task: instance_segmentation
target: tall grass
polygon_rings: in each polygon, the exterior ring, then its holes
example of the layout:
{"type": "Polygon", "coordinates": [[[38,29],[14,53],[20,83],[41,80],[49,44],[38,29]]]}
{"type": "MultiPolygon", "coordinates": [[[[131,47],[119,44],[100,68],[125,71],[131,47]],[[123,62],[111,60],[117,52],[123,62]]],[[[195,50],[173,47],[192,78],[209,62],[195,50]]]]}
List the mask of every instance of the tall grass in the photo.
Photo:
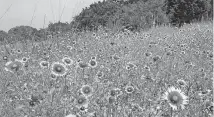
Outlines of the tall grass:
{"type": "Polygon", "coordinates": [[[56,35],[49,36],[43,41],[37,42],[33,39],[22,42],[10,44],[4,41],[0,48],[0,117],[24,117],[28,116],[55,117],[64,117],[68,115],[75,115],[91,117],[96,114],[96,117],[109,116],[159,117],[167,117],[171,116],[180,117],[190,116],[199,117],[205,117],[212,116],[213,96],[213,26],[212,22],[202,22],[198,23],[187,24],[180,28],[165,26],[154,27],[148,30],[144,30],[139,32],[132,32],[128,30],[121,31],[101,28],[95,32],[86,31],[84,32],[75,32],[73,31],[60,33],[56,35]],[[185,95],[189,97],[189,101],[184,110],[179,109],[173,112],[170,106],[166,101],[160,100],[164,93],[171,86],[179,88],[185,95]],[[60,67],[66,67],[66,75],[60,77],[53,73],[53,64],[58,62],[64,65],[60,67]],[[82,87],[88,85],[92,90],[90,96],[86,97],[81,93],[82,87]],[[64,58],[68,58],[73,61],[73,65],[67,65],[63,62],[64,58]],[[78,103],[78,99],[83,97],[88,101],[83,104],[78,103]],[[126,88],[131,87],[135,90],[131,93],[127,93],[126,88]],[[96,67],[90,67],[90,61],[96,61],[96,67]],[[10,63],[15,64],[17,62],[22,66],[15,66],[16,70],[10,63]],[[184,87],[177,82],[181,80],[185,82],[184,87]],[[41,66],[41,62],[47,62],[47,67],[41,66]],[[12,72],[4,70],[10,68],[12,72]]]}
{"type": "MultiPolygon", "coordinates": [[[[85,116],[95,113],[98,115],[109,114],[115,115],[117,112],[121,117],[124,113],[135,116],[150,116],[154,117],[171,115],[181,117],[190,115],[196,117],[207,116],[212,113],[209,108],[213,101],[213,35],[212,22],[204,22],[185,25],[181,28],[175,28],[163,26],[154,28],[147,31],[136,32],[134,33],[127,30],[123,32],[114,32],[110,30],[101,29],[96,32],[83,32],[75,33],[71,32],[61,33],[50,38],[44,41],[38,42],[26,41],[26,43],[20,43],[1,46],[0,60],[1,62],[1,94],[2,100],[1,113],[2,117],[11,116],[23,116],[23,110],[30,109],[36,109],[37,116],[39,112],[43,116],[48,116],[38,108],[48,109],[53,108],[59,111],[52,111],[50,116],[65,116],[71,114],[81,114],[85,116]],[[174,86],[180,88],[189,98],[189,102],[185,110],[179,110],[172,112],[170,107],[165,101],[159,100],[169,86],[174,86]],[[55,62],[62,62],[63,57],[68,57],[74,61],[73,66],[66,66],[68,70],[65,76],[53,77],[51,73],[52,68],[43,69],[39,65],[40,61],[47,61],[51,64],[55,62]],[[92,96],[86,98],[89,102],[87,104],[88,112],[81,112],[72,100],[76,100],[81,94],[77,93],[83,85],[93,86],[93,91],[92,96]],[[25,57],[29,58],[26,62],[22,62],[23,66],[21,67],[20,71],[12,72],[5,71],[6,63],[17,60],[21,61],[25,57]],[[36,106],[29,106],[28,102],[29,98],[25,98],[35,94],[42,96],[43,103],[35,103],[36,106]],[[108,92],[115,88],[121,90],[122,94],[116,98],[113,102],[106,101],[111,97],[108,92]],[[97,66],[92,68],[91,66],[79,67],[79,63],[89,64],[89,62],[92,58],[96,58],[97,66]],[[106,105],[106,111],[111,111],[115,108],[114,112],[106,112],[100,107],[96,100],[102,100],[103,105],[106,105]],[[133,94],[128,94],[124,91],[127,86],[135,87],[133,94]],[[186,86],[182,87],[177,83],[180,79],[186,82],[186,86]],[[138,112],[129,112],[128,110],[134,108],[139,108],[138,112]],[[5,84],[12,81],[15,82],[14,87],[5,84]],[[24,89],[17,87],[26,87],[28,91],[26,93],[24,89]],[[64,86],[68,87],[66,94],[64,91],[64,86]],[[13,103],[20,103],[14,107],[13,103]],[[41,93],[47,90],[48,94],[41,93]],[[22,99],[16,99],[19,95],[22,99]],[[7,101],[2,99],[8,97],[7,101]],[[7,57],[7,60],[2,58],[7,57]],[[10,110],[11,113],[6,113],[10,110]],[[7,93],[9,91],[12,93],[7,93]]],[[[29,115],[36,116],[36,113],[28,112],[29,115]]]]}

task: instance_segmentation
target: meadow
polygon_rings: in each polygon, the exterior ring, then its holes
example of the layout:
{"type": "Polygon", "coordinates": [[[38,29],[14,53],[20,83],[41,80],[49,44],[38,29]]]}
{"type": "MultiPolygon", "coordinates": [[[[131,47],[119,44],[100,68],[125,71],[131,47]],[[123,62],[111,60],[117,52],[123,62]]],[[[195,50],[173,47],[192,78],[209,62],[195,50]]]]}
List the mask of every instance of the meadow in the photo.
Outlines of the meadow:
{"type": "Polygon", "coordinates": [[[176,28],[164,26],[153,28],[147,31],[133,33],[127,30],[116,33],[112,31],[106,32],[100,29],[98,32],[66,33],[61,33],[40,42],[29,41],[12,44],[2,44],[0,48],[0,113],[1,117],[209,117],[213,116],[213,26],[212,22],[204,22],[185,25],[181,28],[176,28]]]}

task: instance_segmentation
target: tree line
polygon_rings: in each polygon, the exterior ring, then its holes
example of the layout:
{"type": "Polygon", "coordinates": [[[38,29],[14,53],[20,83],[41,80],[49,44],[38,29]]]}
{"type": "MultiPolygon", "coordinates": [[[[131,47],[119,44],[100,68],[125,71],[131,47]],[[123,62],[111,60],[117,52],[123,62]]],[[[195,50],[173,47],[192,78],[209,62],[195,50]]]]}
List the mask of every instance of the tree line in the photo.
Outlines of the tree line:
{"type": "Polygon", "coordinates": [[[100,26],[112,28],[116,27],[123,28],[129,28],[132,30],[138,30],[147,28],[151,28],[152,26],[169,24],[175,26],[181,27],[184,23],[188,23],[200,21],[205,20],[212,20],[213,16],[213,0],[104,0],[104,1],[91,4],[89,7],[83,9],[79,15],[75,16],[73,22],[72,20],[71,25],[76,27],[80,30],[96,30],[100,26]]]}
{"type": "Polygon", "coordinates": [[[74,31],[87,31],[85,30],[95,31],[99,29],[99,27],[106,28],[114,30],[118,30],[120,31],[126,29],[133,31],[139,31],[144,29],[148,29],[160,25],[165,25],[176,26],[180,27],[186,23],[199,22],[206,20],[213,21],[213,0],[105,0],[96,2],[87,7],[82,9],[80,13],[74,17],[73,21],[69,23],[58,22],[54,23],[49,23],[48,28],[38,30],[32,27],[28,26],[18,26],[10,29],[7,33],[3,31],[0,31],[0,41],[7,35],[16,35],[21,39],[30,39],[39,40],[44,39],[48,35],[53,35],[57,34],[61,32],[74,31]]]}

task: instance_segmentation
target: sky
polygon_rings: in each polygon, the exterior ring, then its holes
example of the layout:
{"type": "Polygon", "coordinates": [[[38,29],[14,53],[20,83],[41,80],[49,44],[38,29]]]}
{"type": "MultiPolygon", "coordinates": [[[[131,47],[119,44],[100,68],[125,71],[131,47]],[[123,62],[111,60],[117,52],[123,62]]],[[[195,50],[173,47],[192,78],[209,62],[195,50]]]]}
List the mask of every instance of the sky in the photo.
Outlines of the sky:
{"type": "Polygon", "coordinates": [[[62,22],[66,22],[70,23],[70,22],[74,16],[80,13],[83,8],[87,7],[91,4],[98,1],[102,1],[100,0],[0,0],[0,30],[3,30],[7,32],[10,28],[12,28],[16,26],[25,25],[33,27],[39,29],[45,27],[50,23],[48,22],[58,22],[59,20],[62,22]]]}

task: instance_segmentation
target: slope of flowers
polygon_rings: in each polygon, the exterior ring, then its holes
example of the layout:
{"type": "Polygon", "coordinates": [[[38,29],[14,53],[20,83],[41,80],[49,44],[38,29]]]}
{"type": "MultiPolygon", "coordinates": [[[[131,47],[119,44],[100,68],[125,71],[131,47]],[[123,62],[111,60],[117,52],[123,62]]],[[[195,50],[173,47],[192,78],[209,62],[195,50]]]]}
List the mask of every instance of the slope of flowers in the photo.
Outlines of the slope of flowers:
{"type": "Polygon", "coordinates": [[[98,31],[97,33],[87,32],[75,34],[71,33],[67,33],[54,36],[45,41],[40,42],[26,41],[26,43],[19,43],[7,45],[1,45],[0,50],[0,117],[100,117],[110,116],[117,117],[167,117],[171,116],[182,117],[188,116],[201,117],[212,116],[213,110],[213,31],[211,23],[201,23],[197,24],[186,25],[181,29],[165,27],[154,28],[146,32],[134,33],[127,31],[116,33],[112,32],[98,31]]]}

